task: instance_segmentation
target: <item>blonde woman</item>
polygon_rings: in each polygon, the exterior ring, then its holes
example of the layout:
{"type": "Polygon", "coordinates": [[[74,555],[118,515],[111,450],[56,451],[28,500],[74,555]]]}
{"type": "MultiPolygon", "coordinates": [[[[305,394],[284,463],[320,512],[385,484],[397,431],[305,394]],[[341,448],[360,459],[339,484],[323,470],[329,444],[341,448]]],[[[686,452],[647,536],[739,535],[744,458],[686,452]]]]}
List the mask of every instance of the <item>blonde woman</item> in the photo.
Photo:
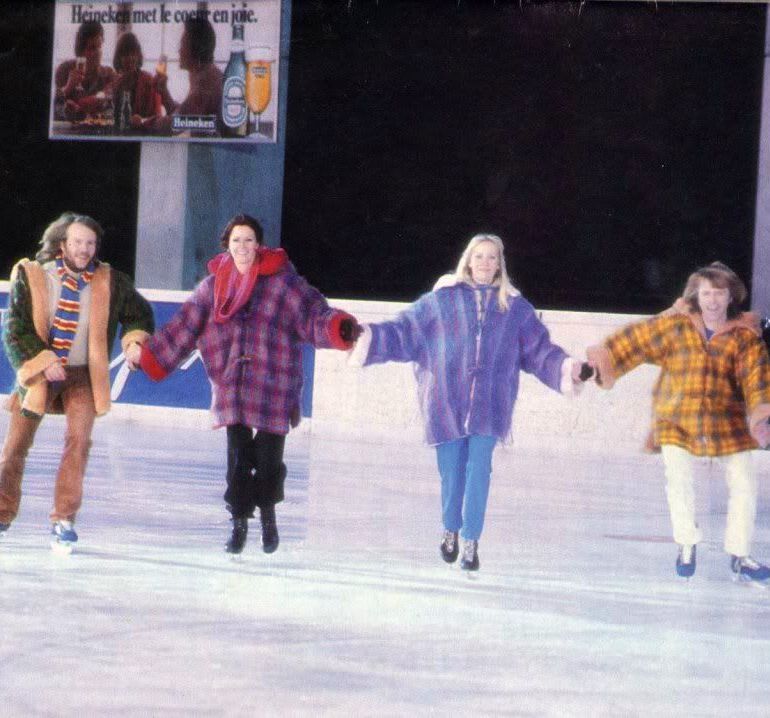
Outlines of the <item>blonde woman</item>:
{"type": "Polygon", "coordinates": [[[463,541],[461,568],[471,571],[479,569],[478,543],[483,529],[492,467],[492,453],[497,442],[510,434],[513,407],[517,396],[520,370],[531,373],[553,390],[571,394],[575,384],[581,381],[581,363],[567,356],[565,351],[550,341],[549,334],[532,307],[513,286],[506,271],[502,239],[494,234],[478,234],[470,240],[460,259],[455,272],[441,277],[432,290],[391,321],[366,325],[351,358],[353,363],[365,365],[394,361],[414,362],[427,442],[436,447],[441,486],[442,515],[444,530],[440,548],[443,559],[450,563],[458,560],[460,531],[463,541]]]}

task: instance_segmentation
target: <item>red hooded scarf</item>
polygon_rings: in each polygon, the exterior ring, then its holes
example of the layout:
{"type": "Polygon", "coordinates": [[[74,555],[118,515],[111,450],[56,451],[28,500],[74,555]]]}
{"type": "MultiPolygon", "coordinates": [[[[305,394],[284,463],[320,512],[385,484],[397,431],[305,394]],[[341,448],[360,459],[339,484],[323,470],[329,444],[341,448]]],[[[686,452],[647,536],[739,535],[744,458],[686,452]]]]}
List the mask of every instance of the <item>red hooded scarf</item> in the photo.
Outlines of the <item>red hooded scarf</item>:
{"type": "Polygon", "coordinates": [[[288,259],[284,250],[259,247],[254,261],[246,274],[240,274],[230,253],[226,251],[219,254],[209,261],[207,267],[210,273],[215,276],[214,287],[214,320],[219,323],[223,323],[231,319],[248,301],[260,276],[268,276],[276,273],[286,265],[288,259]]]}

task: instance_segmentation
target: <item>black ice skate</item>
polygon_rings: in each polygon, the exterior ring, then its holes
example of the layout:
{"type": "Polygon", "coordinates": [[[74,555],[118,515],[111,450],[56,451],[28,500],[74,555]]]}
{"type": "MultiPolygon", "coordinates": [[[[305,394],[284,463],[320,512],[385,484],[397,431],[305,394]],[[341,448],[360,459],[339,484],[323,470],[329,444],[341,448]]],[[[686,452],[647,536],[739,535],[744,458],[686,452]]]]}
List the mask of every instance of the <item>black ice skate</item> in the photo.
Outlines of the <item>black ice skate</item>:
{"type": "Polygon", "coordinates": [[[263,552],[270,554],[277,550],[279,543],[279,538],[276,521],[275,510],[274,506],[260,507],[260,515],[262,527],[262,542],[263,552]]]}
{"type": "Polygon", "coordinates": [[[679,552],[676,561],[676,572],[679,577],[689,578],[694,575],[696,567],[696,545],[680,545],[679,552]]]}
{"type": "Polygon", "coordinates": [[[759,563],[749,556],[741,557],[732,555],[731,558],[731,569],[734,575],[734,580],[748,583],[753,582],[759,585],[763,585],[770,577],[770,568],[759,563]]]}
{"type": "Polygon", "coordinates": [[[4,538],[3,537],[10,527],[10,523],[0,523],[0,539],[4,538]]]}
{"type": "Polygon", "coordinates": [[[51,549],[58,553],[68,554],[72,553],[75,544],[78,540],[78,536],[73,527],[73,522],[66,520],[58,520],[52,524],[51,533],[51,549]]]}
{"type": "Polygon", "coordinates": [[[460,565],[461,569],[468,571],[477,571],[480,566],[478,555],[478,540],[466,540],[463,541],[463,547],[461,561],[460,565]]]}
{"type": "Polygon", "coordinates": [[[233,518],[233,526],[232,533],[226,544],[225,549],[227,553],[236,555],[241,554],[247,540],[248,526],[247,518],[233,518]]]}
{"type": "Polygon", "coordinates": [[[448,563],[453,563],[457,560],[459,552],[458,532],[454,531],[444,530],[443,537],[440,545],[440,549],[443,560],[448,563]]]}

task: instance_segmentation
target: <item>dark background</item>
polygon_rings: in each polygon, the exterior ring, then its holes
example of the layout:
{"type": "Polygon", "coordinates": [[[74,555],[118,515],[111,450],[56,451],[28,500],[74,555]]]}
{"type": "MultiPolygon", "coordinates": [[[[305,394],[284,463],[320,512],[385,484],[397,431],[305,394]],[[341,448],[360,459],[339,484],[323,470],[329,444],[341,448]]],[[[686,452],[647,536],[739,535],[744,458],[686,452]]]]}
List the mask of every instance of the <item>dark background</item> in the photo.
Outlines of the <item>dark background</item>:
{"type": "MultiPolygon", "coordinates": [[[[668,305],[695,266],[721,258],[748,281],[751,271],[765,19],[765,5],[628,3],[563,3],[372,0],[293,0],[282,243],[303,275],[332,297],[410,300],[429,288],[438,275],[452,268],[469,237],[479,230],[502,235],[513,280],[538,308],[650,312],[668,305]]],[[[65,208],[94,214],[108,230],[103,257],[132,274],[135,247],[139,146],[128,143],[47,141],[53,2],[9,2],[0,14],[1,175],[3,237],[0,270],[6,276],[15,258],[29,256],[45,225],[65,208]]]]}

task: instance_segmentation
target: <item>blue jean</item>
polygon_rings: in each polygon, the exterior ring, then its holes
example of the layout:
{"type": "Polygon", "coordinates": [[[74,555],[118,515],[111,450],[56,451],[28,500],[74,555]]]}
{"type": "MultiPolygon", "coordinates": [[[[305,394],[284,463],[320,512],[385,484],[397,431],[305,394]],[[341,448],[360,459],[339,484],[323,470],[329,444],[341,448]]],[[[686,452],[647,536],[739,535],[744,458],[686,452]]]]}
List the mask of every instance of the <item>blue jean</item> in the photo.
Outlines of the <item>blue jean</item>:
{"type": "Polygon", "coordinates": [[[462,531],[462,538],[469,540],[478,540],[482,534],[490,483],[493,451],[497,441],[496,437],[490,436],[471,435],[463,438],[436,445],[438,467],[441,479],[442,516],[445,529],[452,531],[462,531]]]}

